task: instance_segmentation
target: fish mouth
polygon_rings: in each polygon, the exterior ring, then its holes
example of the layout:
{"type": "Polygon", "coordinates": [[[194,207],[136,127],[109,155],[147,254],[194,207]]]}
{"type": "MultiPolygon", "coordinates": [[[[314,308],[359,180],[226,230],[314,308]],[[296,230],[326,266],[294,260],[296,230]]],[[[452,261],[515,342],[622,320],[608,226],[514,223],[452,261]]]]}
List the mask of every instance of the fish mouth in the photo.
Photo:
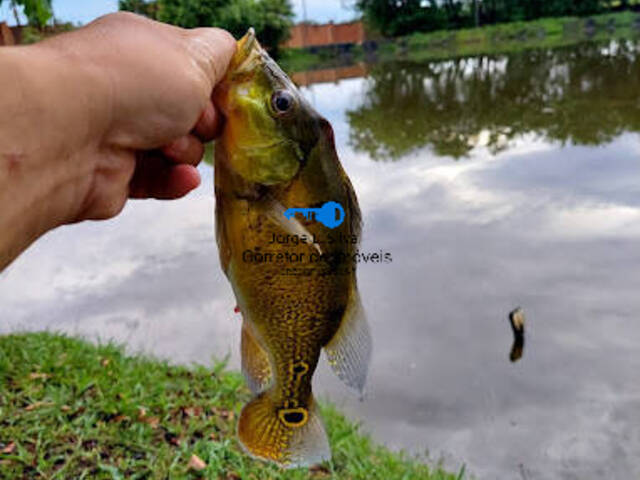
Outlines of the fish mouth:
{"type": "Polygon", "coordinates": [[[245,59],[249,54],[256,44],[256,37],[254,28],[250,27],[246,33],[238,42],[237,51],[241,61],[245,59]]]}
{"type": "Polygon", "coordinates": [[[233,56],[224,78],[215,89],[213,95],[216,106],[226,115],[227,113],[229,99],[228,98],[231,84],[240,81],[249,81],[260,68],[264,61],[262,57],[266,54],[257,40],[254,28],[252,26],[243,37],[237,41],[235,54],[233,56]]]}
{"type": "Polygon", "coordinates": [[[254,28],[252,26],[243,37],[238,42],[235,56],[233,61],[234,65],[234,73],[238,74],[247,73],[255,69],[257,65],[263,62],[263,57],[266,53],[257,40],[254,28]]]}

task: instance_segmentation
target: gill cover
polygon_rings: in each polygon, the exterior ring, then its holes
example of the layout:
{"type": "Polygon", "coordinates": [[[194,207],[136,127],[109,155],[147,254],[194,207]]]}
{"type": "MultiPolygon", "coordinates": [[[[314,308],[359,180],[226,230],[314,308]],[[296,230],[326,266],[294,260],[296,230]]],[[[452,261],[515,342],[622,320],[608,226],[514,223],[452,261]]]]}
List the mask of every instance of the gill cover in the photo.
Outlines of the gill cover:
{"type": "Polygon", "coordinates": [[[296,117],[300,109],[301,97],[295,86],[261,47],[255,36],[254,30],[250,29],[238,43],[237,49],[226,75],[214,94],[215,102],[225,115],[227,123],[220,141],[227,152],[228,166],[247,181],[267,185],[273,185],[291,180],[297,173],[304,158],[303,152],[295,138],[291,134],[291,126],[296,124],[296,117]]]}

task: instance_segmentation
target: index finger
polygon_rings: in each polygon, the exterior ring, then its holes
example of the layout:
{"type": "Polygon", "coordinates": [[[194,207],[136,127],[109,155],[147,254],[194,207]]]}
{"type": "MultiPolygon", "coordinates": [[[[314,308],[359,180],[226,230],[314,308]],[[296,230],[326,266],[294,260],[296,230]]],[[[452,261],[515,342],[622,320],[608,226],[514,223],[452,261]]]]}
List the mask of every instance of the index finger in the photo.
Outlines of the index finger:
{"type": "Polygon", "coordinates": [[[226,72],[227,68],[236,49],[236,41],[227,31],[216,28],[197,28],[188,31],[188,50],[192,57],[209,79],[211,83],[212,89],[223,77],[226,72]]]}

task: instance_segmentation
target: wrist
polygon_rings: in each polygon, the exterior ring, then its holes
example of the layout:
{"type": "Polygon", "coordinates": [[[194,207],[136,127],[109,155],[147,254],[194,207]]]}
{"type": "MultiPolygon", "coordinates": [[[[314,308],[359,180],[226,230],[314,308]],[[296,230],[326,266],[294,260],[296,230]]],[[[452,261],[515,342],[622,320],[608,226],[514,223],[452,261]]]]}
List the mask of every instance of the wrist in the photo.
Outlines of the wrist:
{"type": "Polygon", "coordinates": [[[81,207],[84,186],[90,179],[94,168],[89,151],[99,148],[101,138],[108,122],[105,116],[108,87],[95,68],[90,65],[84,65],[72,55],[46,44],[24,47],[10,47],[0,50],[0,103],[4,109],[0,120],[0,202],[2,209],[0,220],[0,269],[38,237],[51,229],[74,220],[74,210],[81,207]]]}

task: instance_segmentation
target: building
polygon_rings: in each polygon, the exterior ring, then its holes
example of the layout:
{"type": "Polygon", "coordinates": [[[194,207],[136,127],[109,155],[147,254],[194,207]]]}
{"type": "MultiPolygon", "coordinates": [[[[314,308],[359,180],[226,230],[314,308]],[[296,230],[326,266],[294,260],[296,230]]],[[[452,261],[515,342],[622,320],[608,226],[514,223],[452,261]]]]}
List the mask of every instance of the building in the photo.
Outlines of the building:
{"type": "Polygon", "coordinates": [[[14,45],[16,42],[11,28],[4,22],[0,22],[0,46],[7,45],[14,45]]]}
{"type": "Polygon", "coordinates": [[[291,37],[284,43],[283,47],[288,48],[303,48],[350,44],[361,44],[366,40],[365,29],[362,21],[354,21],[350,22],[342,23],[313,24],[306,22],[296,24],[291,30],[291,37]]]}

